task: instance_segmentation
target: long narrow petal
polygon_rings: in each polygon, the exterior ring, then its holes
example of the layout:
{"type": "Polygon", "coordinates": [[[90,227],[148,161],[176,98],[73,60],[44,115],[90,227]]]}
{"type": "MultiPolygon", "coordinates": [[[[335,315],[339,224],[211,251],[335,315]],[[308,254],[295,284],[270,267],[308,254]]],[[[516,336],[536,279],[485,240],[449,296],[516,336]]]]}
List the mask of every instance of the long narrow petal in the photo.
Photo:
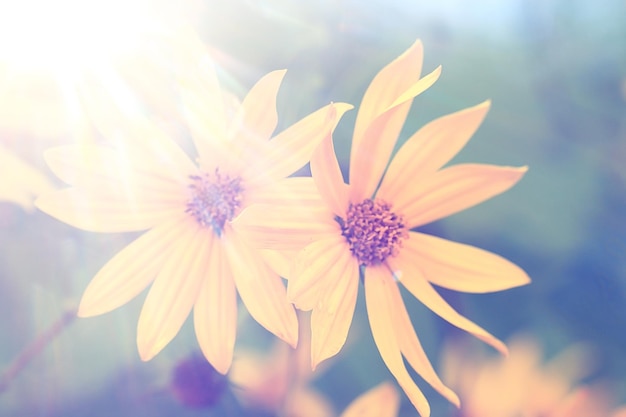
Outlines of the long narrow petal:
{"type": "Polygon", "coordinates": [[[197,297],[202,284],[206,252],[209,248],[210,239],[206,236],[211,233],[210,229],[205,229],[194,223],[192,219],[188,219],[186,224],[182,226],[185,230],[173,248],[171,253],[159,272],[147,296],[140,314],[137,329],[137,344],[141,360],[148,361],[161,351],[176,335],[191,311],[197,297]]]}
{"type": "Polygon", "coordinates": [[[260,204],[289,205],[296,209],[300,207],[309,207],[322,208],[326,206],[325,202],[322,198],[314,181],[311,177],[289,177],[272,183],[267,185],[251,187],[244,183],[245,193],[243,205],[260,204]]]}
{"type": "MultiPolygon", "coordinates": [[[[271,146],[268,141],[277,125],[276,98],[279,87],[286,71],[282,70],[269,73],[255,84],[247,95],[231,123],[231,127],[227,135],[230,141],[215,141],[213,153],[218,157],[213,157],[213,164],[217,164],[221,167],[227,165],[232,166],[237,173],[243,173],[244,182],[248,179],[244,176],[250,172],[249,168],[258,164],[261,156],[270,152],[271,146]]],[[[258,180],[258,171],[253,177],[254,182],[258,180]]]]}
{"type": "Polygon", "coordinates": [[[287,70],[277,70],[269,73],[259,80],[251,89],[244,99],[241,108],[243,113],[241,120],[242,124],[241,129],[241,134],[253,137],[258,140],[268,140],[275,129],[278,121],[276,109],[276,99],[278,91],[287,70]]]}
{"type": "Polygon", "coordinates": [[[436,81],[440,73],[440,67],[418,81],[394,102],[379,116],[374,119],[368,126],[357,145],[352,145],[349,181],[350,181],[350,198],[352,202],[358,202],[373,195],[385,170],[403,124],[406,118],[414,97],[428,88],[436,81]]]}
{"type": "Polygon", "coordinates": [[[303,206],[299,208],[295,208],[290,205],[279,206],[264,204],[255,204],[245,209],[231,224],[233,228],[255,247],[263,249],[282,250],[298,250],[318,239],[331,235],[337,235],[340,226],[333,220],[331,213],[324,208],[319,209],[303,206]]]}
{"type": "Polygon", "coordinates": [[[354,400],[345,410],[340,417],[397,417],[400,405],[400,398],[396,389],[391,383],[385,382],[371,389],[354,400]]]}
{"type": "Polygon", "coordinates": [[[310,161],[311,156],[319,144],[336,125],[344,113],[354,106],[346,103],[333,103],[316,111],[289,127],[269,141],[269,146],[265,155],[260,155],[258,163],[249,167],[241,175],[256,182],[281,179],[287,177],[310,161]]]}
{"type": "Polygon", "coordinates": [[[401,351],[409,363],[419,375],[442,395],[459,408],[460,401],[457,395],[443,383],[433,368],[421,344],[412,324],[399,290],[397,286],[390,286],[390,295],[392,296],[394,308],[394,320],[395,330],[401,351]]]}
{"type": "Polygon", "coordinates": [[[325,202],[337,216],[344,217],[348,206],[348,189],[344,182],[341,170],[338,163],[333,144],[332,132],[329,131],[327,136],[322,142],[313,155],[310,162],[311,173],[316,186],[325,202]]]}
{"type": "Polygon", "coordinates": [[[133,165],[140,164],[144,161],[160,168],[159,172],[173,176],[180,175],[184,176],[189,171],[193,169],[193,163],[177,143],[154,122],[142,116],[136,108],[128,109],[124,97],[115,97],[110,91],[110,86],[97,82],[85,82],[80,85],[83,102],[90,119],[98,130],[110,144],[129,156],[138,155],[133,160],[133,165]]]}
{"type": "Polygon", "coordinates": [[[313,370],[322,361],[338,353],[345,344],[352,321],[354,313],[358,291],[359,277],[359,268],[358,263],[348,250],[343,250],[340,257],[327,273],[335,282],[327,287],[327,289],[313,309],[311,315],[311,363],[313,370]]]}
{"type": "Polygon", "coordinates": [[[124,122],[119,121],[121,131],[119,137],[108,139],[128,162],[132,166],[149,172],[153,175],[158,175],[175,180],[179,182],[185,180],[190,174],[195,173],[197,169],[195,164],[183,150],[169,135],[153,122],[140,118],[134,118],[124,122]]]}
{"type": "Polygon", "coordinates": [[[397,201],[407,194],[415,182],[436,171],[452,159],[466,144],[481,124],[490,106],[490,102],[486,101],[478,105],[439,118],[429,123],[416,132],[400,149],[391,162],[384,178],[377,196],[388,201],[397,201]]]}
{"type": "Polygon", "coordinates": [[[407,253],[407,258],[414,259],[415,265],[420,265],[426,279],[436,285],[457,291],[473,293],[481,293],[501,291],[530,283],[530,278],[520,267],[498,255],[475,247],[420,233],[410,232],[409,239],[404,241],[402,251],[407,253]]]}
{"type": "Polygon", "coordinates": [[[119,194],[107,192],[107,190],[90,190],[74,188],[69,188],[42,195],[35,202],[36,207],[59,220],[82,230],[97,232],[121,232],[136,231],[148,229],[180,213],[184,213],[184,206],[177,205],[175,200],[172,204],[166,204],[166,201],[149,202],[133,200],[131,194],[128,199],[120,199],[119,194]]]}
{"type": "Polygon", "coordinates": [[[184,199],[186,195],[188,179],[189,175],[196,174],[197,170],[186,156],[187,163],[167,169],[167,165],[160,159],[153,161],[147,160],[133,151],[128,152],[110,147],[89,144],[61,146],[47,150],[44,154],[45,159],[50,168],[61,180],[71,185],[95,189],[105,187],[118,190],[120,194],[132,194],[132,198],[149,198],[165,195],[175,198],[184,199]]]}
{"type": "Polygon", "coordinates": [[[405,103],[387,111],[373,121],[366,131],[358,147],[352,145],[351,156],[352,161],[349,168],[349,201],[356,204],[367,198],[372,198],[387,164],[398,137],[390,127],[401,126],[409,110],[411,103],[405,103]],[[403,120],[399,124],[397,120],[403,120]]]}
{"type": "MultiPolygon", "coordinates": [[[[378,72],[368,87],[360,105],[355,124],[352,148],[358,148],[367,129],[376,118],[389,108],[389,106],[411,86],[419,80],[421,74],[423,58],[423,45],[418,39],[410,48],[378,72]]],[[[398,134],[405,120],[401,119],[397,128],[398,134]]],[[[350,162],[351,166],[356,161],[352,155],[350,162]]]]}
{"type": "Polygon", "coordinates": [[[437,81],[441,74],[442,68],[443,67],[439,66],[433,70],[433,71],[422,78],[416,82],[404,91],[394,102],[389,105],[388,109],[396,106],[411,100],[429,88],[437,81]]]}
{"type": "Polygon", "coordinates": [[[228,121],[224,94],[218,80],[213,62],[207,53],[206,48],[196,36],[188,36],[179,38],[179,44],[173,48],[176,52],[180,51],[177,57],[177,80],[183,106],[183,111],[199,156],[201,161],[210,161],[213,157],[212,144],[216,142],[226,140],[228,121]]]}
{"type": "Polygon", "coordinates": [[[227,229],[221,238],[233,275],[234,280],[241,299],[254,319],[273,334],[295,347],[298,339],[298,324],[294,307],[287,301],[286,290],[282,280],[264,261],[260,253],[255,252],[233,229],[227,229]]]}
{"type": "Polygon", "coordinates": [[[327,288],[332,288],[337,285],[337,280],[342,279],[340,274],[348,269],[346,255],[350,255],[345,238],[338,233],[315,241],[300,251],[295,259],[291,275],[288,284],[288,297],[299,309],[307,311],[317,307],[325,293],[327,288]]]}
{"type": "Polygon", "coordinates": [[[284,405],[281,409],[281,415],[287,416],[310,417],[334,417],[335,413],[332,406],[327,397],[308,387],[299,384],[289,388],[291,388],[287,397],[284,405]]]}
{"type": "Polygon", "coordinates": [[[424,225],[456,213],[478,204],[507,190],[517,183],[527,171],[527,167],[510,167],[476,164],[460,164],[441,170],[410,193],[405,193],[410,197],[394,200],[394,211],[403,214],[409,228],[424,225]]]}
{"type": "Polygon", "coordinates": [[[69,145],[61,146],[49,149],[44,152],[44,157],[50,169],[56,176],[69,185],[79,185],[91,182],[98,181],[101,183],[119,181],[120,177],[118,163],[111,167],[111,162],[116,160],[117,154],[115,150],[111,147],[92,144],[81,144],[79,145],[69,145]]]}
{"type": "MultiPolygon", "coordinates": [[[[333,214],[327,207],[311,177],[290,177],[264,185],[250,187],[245,184],[246,189],[242,205],[244,209],[240,215],[231,222],[232,226],[256,247],[276,249],[282,251],[297,252],[317,237],[338,231],[338,225],[334,220],[333,214]]],[[[282,272],[287,272],[284,268],[280,268],[282,272]]]]}
{"type": "Polygon", "coordinates": [[[188,217],[184,215],[156,227],[145,233],[113,257],[96,275],[89,284],[82,297],[78,312],[79,317],[87,317],[102,314],[112,310],[126,303],[140,293],[152,282],[167,259],[173,248],[183,236],[185,232],[184,225],[188,217]]]}
{"type": "Polygon", "coordinates": [[[232,362],[237,326],[237,299],[236,290],[228,260],[218,238],[211,234],[210,242],[204,255],[200,255],[204,263],[202,267],[202,283],[194,309],[194,325],[196,336],[202,351],[207,359],[217,371],[223,374],[227,373],[232,362]]]}
{"type": "Polygon", "coordinates": [[[259,250],[268,266],[283,278],[288,279],[291,275],[292,271],[293,261],[297,255],[298,251],[289,249],[280,251],[272,250],[259,250]]]}
{"type": "Polygon", "coordinates": [[[397,335],[395,329],[393,312],[395,308],[391,287],[396,285],[388,271],[382,267],[370,267],[365,269],[365,294],[368,316],[374,340],[383,360],[421,416],[430,417],[430,407],[427,400],[407,371],[403,361],[397,335]]]}
{"type": "Polygon", "coordinates": [[[482,328],[461,315],[455,310],[443,299],[426,279],[421,271],[421,265],[418,265],[414,259],[410,258],[410,253],[401,251],[398,256],[387,260],[399,280],[418,300],[435,313],[453,325],[472,334],[479,339],[491,345],[496,349],[506,355],[507,349],[503,342],[499,340],[482,328]]]}

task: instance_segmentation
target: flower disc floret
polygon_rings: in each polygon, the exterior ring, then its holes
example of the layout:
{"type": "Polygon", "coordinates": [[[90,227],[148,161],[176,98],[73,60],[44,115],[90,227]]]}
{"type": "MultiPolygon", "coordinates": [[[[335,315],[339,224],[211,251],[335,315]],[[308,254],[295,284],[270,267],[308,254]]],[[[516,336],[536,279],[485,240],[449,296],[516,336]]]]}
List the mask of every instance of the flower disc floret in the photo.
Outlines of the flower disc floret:
{"type": "Polygon", "coordinates": [[[359,204],[350,204],[347,212],[346,219],[339,219],[343,236],[348,242],[352,253],[358,260],[360,265],[370,266],[382,264],[388,257],[397,255],[403,239],[408,238],[408,232],[402,216],[393,212],[389,203],[379,199],[366,199],[359,204]]]}
{"type": "Polygon", "coordinates": [[[186,212],[193,216],[199,224],[205,227],[212,227],[214,231],[217,235],[221,235],[225,223],[233,219],[241,207],[243,190],[240,177],[231,177],[226,174],[221,174],[217,168],[212,175],[208,173],[190,176],[191,182],[189,186],[191,192],[191,196],[187,203],[187,207],[186,212]]]}

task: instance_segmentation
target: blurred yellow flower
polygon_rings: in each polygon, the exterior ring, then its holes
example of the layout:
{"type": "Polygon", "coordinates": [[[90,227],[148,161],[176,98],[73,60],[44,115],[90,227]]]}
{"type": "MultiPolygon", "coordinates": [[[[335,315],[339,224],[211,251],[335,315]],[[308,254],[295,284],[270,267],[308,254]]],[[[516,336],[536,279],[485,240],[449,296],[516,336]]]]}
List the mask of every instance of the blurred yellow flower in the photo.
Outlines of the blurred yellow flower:
{"type": "MultiPolygon", "coordinates": [[[[296,351],[278,340],[268,355],[262,355],[256,352],[239,350],[228,377],[238,393],[239,397],[246,406],[253,409],[261,409],[270,413],[287,417],[331,417],[336,415],[330,402],[311,386],[312,379],[320,375],[320,369],[312,372],[310,364],[310,329],[306,322],[301,322],[299,344],[296,351]]],[[[341,415],[341,417],[396,417],[401,399],[392,383],[383,383],[365,393],[351,403],[341,415]]]]}
{"type": "MultiPolygon", "coordinates": [[[[262,78],[250,91],[241,104],[223,100],[225,95],[207,58],[200,71],[190,67],[188,78],[181,71],[180,80],[195,88],[186,90],[185,101],[192,136],[198,155],[198,165],[194,163],[178,145],[153,124],[138,118],[112,120],[97,122],[109,143],[104,145],[86,144],[60,147],[46,151],[45,158],[52,171],[72,187],[39,197],[35,205],[50,215],[79,229],[97,232],[124,232],[149,230],[114,257],[98,272],[85,291],[77,315],[84,317],[102,314],[123,305],[152,283],[139,318],[137,336],[139,354],[143,360],[150,360],[176,335],[193,308],[196,337],[204,355],[219,372],[226,373],[231,363],[236,332],[237,292],[253,318],[271,332],[293,346],[297,343],[297,322],[294,308],[287,300],[283,281],[229,223],[245,207],[256,202],[273,201],[273,180],[287,177],[308,162],[311,154],[336,121],[350,106],[343,104],[329,105],[316,111],[269,140],[277,125],[276,94],[286,71],[275,71],[262,78]]],[[[298,178],[284,183],[286,189],[300,187],[298,178]]]]}
{"type": "Polygon", "coordinates": [[[310,329],[307,323],[300,320],[298,348],[294,350],[286,344],[277,340],[268,354],[262,354],[258,351],[239,349],[229,373],[229,378],[240,400],[248,409],[260,409],[274,414],[289,417],[331,417],[335,415],[333,408],[327,399],[311,386],[311,381],[322,373],[320,371],[312,372],[310,364],[310,329]]]}
{"type": "Polygon", "coordinates": [[[27,210],[33,210],[33,200],[39,195],[53,190],[53,187],[45,175],[0,145],[0,176],[2,179],[0,182],[0,201],[7,201],[15,203],[27,210]]]}
{"type": "Polygon", "coordinates": [[[611,414],[611,417],[626,417],[626,406],[622,406],[616,410],[611,414]]]}
{"type": "Polygon", "coordinates": [[[440,118],[428,124],[407,140],[387,167],[391,155],[414,97],[433,85],[440,73],[440,68],[420,79],[423,55],[422,45],[419,41],[376,75],[366,92],[357,115],[353,138],[349,173],[350,185],[345,184],[333,149],[332,136],[328,136],[311,159],[312,178],[321,195],[318,201],[306,194],[307,204],[296,207],[292,204],[250,206],[233,224],[259,246],[267,249],[288,250],[301,247],[288,278],[288,296],[300,310],[312,310],[312,366],[339,352],[345,342],[355,307],[360,273],[363,279],[369,320],[375,342],[384,361],[421,415],[428,416],[430,412],[428,402],[407,371],[402,356],[432,386],[453,403],[458,404],[458,397],[442,383],[430,364],[413,328],[397,284],[401,283],[426,306],[454,325],[473,334],[501,351],[506,351],[505,345],[483,329],[459,314],[440,296],[431,284],[459,291],[482,293],[502,290],[529,283],[529,278],[522,269],[499,256],[479,249],[410,230],[466,209],[509,189],[523,176],[527,169],[476,164],[462,164],[442,169],[464,146],[481,123],[489,107],[488,102],[440,118]]]}
{"type": "Polygon", "coordinates": [[[371,389],[360,396],[351,403],[341,415],[340,417],[397,417],[400,405],[400,399],[397,391],[391,383],[385,382],[371,389]]]}
{"type": "Polygon", "coordinates": [[[506,358],[475,354],[458,345],[447,345],[443,355],[443,377],[459,394],[463,404],[459,416],[468,417],[617,417],[624,411],[617,410],[612,414],[613,401],[609,387],[604,384],[597,384],[588,386],[580,385],[580,381],[591,373],[593,359],[588,348],[582,345],[573,345],[545,364],[542,360],[542,352],[535,340],[529,337],[519,336],[509,342],[509,356],[506,358]]]}

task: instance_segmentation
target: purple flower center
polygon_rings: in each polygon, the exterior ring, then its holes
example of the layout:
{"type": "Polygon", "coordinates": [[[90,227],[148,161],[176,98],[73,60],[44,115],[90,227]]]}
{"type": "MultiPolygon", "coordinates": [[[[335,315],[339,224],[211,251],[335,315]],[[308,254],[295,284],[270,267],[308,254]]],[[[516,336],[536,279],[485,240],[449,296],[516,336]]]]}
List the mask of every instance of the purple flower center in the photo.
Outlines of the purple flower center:
{"type": "Polygon", "coordinates": [[[367,199],[357,204],[350,204],[347,212],[346,219],[337,219],[341,226],[342,234],[349,243],[351,252],[358,260],[361,265],[369,266],[378,265],[384,262],[388,257],[397,255],[403,239],[408,238],[408,231],[401,216],[391,211],[391,205],[380,199],[367,199]]]}
{"type": "Polygon", "coordinates": [[[221,174],[217,168],[213,174],[206,173],[196,176],[190,176],[191,182],[189,186],[191,192],[191,196],[187,203],[187,207],[186,212],[193,216],[199,224],[205,227],[212,227],[215,233],[219,236],[222,232],[226,222],[232,220],[241,206],[243,189],[241,185],[241,177],[231,177],[229,175],[221,174]]]}

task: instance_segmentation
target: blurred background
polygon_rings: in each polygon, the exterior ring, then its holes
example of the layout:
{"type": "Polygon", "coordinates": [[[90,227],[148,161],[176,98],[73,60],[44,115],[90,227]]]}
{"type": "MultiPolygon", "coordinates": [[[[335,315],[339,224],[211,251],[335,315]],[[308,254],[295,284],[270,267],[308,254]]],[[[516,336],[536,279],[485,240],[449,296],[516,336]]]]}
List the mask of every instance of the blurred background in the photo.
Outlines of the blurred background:
{"type": "MultiPolygon", "coordinates": [[[[288,68],[279,96],[279,130],[332,100],[358,104],[373,75],[420,37],[425,49],[424,74],[441,64],[444,70],[438,82],[415,100],[399,143],[431,119],[492,99],[492,108],[481,128],[455,160],[508,165],[529,165],[529,172],[512,190],[488,202],[426,227],[424,231],[496,252],[523,267],[534,280],[530,286],[492,294],[464,294],[440,291],[459,311],[505,341],[524,333],[539,345],[540,361],[547,361],[574,345],[585,345],[588,370],[575,378],[573,385],[602,385],[615,406],[626,403],[626,86],[626,1],[620,0],[585,1],[581,0],[445,0],[437,2],[417,0],[227,1],[189,0],[182,2],[86,2],[30,0],[0,10],[0,147],[18,157],[60,187],[43,162],[42,151],[51,146],[76,141],[86,130],[80,101],[72,92],[74,77],[117,72],[137,91],[144,111],[175,130],[165,79],[142,66],[144,53],[158,47],[157,41],[140,37],[143,33],[187,20],[197,29],[219,65],[223,82],[241,97],[265,72],[288,68]]],[[[70,316],[90,278],[135,236],[82,233],[26,205],[0,201],[0,376],[0,416],[231,416],[234,402],[226,398],[216,406],[197,406],[173,377],[175,369],[195,354],[197,347],[190,320],[175,340],[151,362],[142,363],[136,351],[135,330],[143,295],[120,309],[100,317],[72,320],[70,316]],[[8,378],[19,357],[31,345],[30,361],[8,378]]],[[[339,412],[360,393],[391,377],[378,354],[370,334],[361,291],[347,346],[311,384],[339,412]]],[[[448,346],[463,344],[465,362],[496,354],[447,324],[410,297],[405,297],[416,329],[436,369],[441,372],[448,346]]],[[[271,354],[272,338],[252,321],[242,316],[235,357],[250,349],[271,354]]],[[[351,131],[356,111],[344,115],[335,135],[335,146],[344,171],[349,157],[351,131]]],[[[461,416],[453,407],[416,377],[432,404],[434,416],[461,416]]],[[[417,415],[404,396],[400,416],[417,415]]],[[[11,179],[6,167],[0,166],[0,182],[11,179]]]]}

